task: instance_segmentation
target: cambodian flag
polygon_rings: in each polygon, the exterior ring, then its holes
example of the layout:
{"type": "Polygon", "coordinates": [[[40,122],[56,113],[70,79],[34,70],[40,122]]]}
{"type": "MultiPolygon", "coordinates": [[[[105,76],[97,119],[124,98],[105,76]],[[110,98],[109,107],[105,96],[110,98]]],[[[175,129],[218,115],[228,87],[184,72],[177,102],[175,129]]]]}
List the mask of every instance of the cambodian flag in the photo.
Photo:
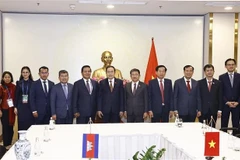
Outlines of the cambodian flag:
{"type": "Polygon", "coordinates": [[[98,158],[98,154],[99,138],[99,134],[83,134],[83,139],[82,154],[82,158],[98,158]]]}

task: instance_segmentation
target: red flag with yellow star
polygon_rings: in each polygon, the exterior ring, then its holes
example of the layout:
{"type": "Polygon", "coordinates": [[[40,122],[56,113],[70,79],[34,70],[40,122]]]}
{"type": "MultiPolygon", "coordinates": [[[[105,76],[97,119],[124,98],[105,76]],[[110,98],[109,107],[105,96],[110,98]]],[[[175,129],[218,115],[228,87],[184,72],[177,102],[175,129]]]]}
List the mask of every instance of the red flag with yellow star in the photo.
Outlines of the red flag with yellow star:
{"type": "Polygon", "coordinates": [[[219,141],[220,143],[219,138],[219,132],[206,132],[205,135],[205,147],[204,156],[219,156],[219,145],[220,147],[219,141]]]}
{"type": "Polygon", "coordinates": [[[154,40],[152,37],[152,44],[149,57],[147,66],[145,74],[145,79],[144,81],[147,85],[150,79],[151,81],[152,79],[156,78],[155,68],[157,67],[158,63],[156,52],[155,47],[154,40]]]}

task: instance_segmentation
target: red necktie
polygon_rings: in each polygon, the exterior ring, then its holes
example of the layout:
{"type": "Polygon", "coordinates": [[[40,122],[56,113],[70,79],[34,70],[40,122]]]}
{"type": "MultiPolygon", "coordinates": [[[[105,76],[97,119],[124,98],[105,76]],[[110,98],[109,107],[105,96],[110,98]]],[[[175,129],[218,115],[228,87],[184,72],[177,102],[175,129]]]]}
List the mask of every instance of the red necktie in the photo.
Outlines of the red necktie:
{"type": "Polygon", "coordinates": [[[211,91],[212,81],[208,81],[208,87],[209,93],[211,91]]]}
{"type": "Polygon", "coordinates": [[[191,90],[190,84],[190,81],[189,80],[185,81],[187,82],[187,87],[189,94],[191,90]]]}
{"type": "Polygon", "coordinates": [[[160,89],[162,100],[163,105],[164,103],[164,89],[162,80],[160,80],[160,89]]]}

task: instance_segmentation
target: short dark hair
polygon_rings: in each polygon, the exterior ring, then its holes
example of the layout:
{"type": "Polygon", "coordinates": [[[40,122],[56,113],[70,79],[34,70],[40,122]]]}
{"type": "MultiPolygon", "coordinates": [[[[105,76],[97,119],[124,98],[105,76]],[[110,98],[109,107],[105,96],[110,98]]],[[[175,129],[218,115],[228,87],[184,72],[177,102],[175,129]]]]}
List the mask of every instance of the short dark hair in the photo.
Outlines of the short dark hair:
{"type": "Polygon", "coordinates": [[[61,74],[67,74],[68,76],[68,71],[64,70],[60,70],[59,73],[59,78],[61,74]]]}
{"type": "Polygon", "coordinates": [[[83,72],[84,68],[90,68],[90,72],[91,71],[91,67],[88,65],[84,65],[83,67],[82,65],[81,72],[83,72]]]}
{"type": "Polygon", "coordinates": [[[136,68],[133,68],[130,72],[131,75],[133,71],[134,72],[138,72],[138,74],[140,74],[140,70],[136,68]]]}
{"type": "Polygon", "coordinates": [[[29,72],[30,73],[29,78],[32,82],[33,80],[33,79],[30,68],[27,66],[23,66],[21,70],[20,76],[19,80],[22,80],[23,79],[22,72],[24,69],[27,69],[29,72]]]}
{"type": "Polygon", "coordinates": [[[229,61],[233,61],[234,63],[235,64],[236,64],[236,60],[231,58],[228,58],[225,62],[225,67],[229,61]]]}
{"type": "Polygon", "coordinates": [[[166,66],[162,65],[158,65],[155,69],[156,73],[157,72],[159,68],[164,68],[166,73],[167,69],[166,66]]]}
{"type": "Polygon", "coordinates": [[[9,74],[9,75],[11,78],[11,82],[13,82],[13,76],[11,72],[7,71],[5,71],[5,73],[4,71],[2,75],[1,84],[4,85],[5,84],[4,80],[3,80],[5,75],[8,74],[9,74]]]}
{"type": "Polygon", "coordinates": [[[185,65],[183,68],[184,71],[188,68],[192,67],[193,72],[194,71],[194,67],[191,65],[185,65]]]}
{"type": "Polygon", "coordinates": [[[106,73],[108,69],[109,68],[113,68],[115,73],[116,70],[115,67],[110,65],[106,67],[106,73]]]}
{"type": "Polygon", "coordinates": [[[206,64],[203,69],[205,72],[207,68],[212,68],[214,71],[214,66],[211,64],[206,64]]]}
{"type": "Polygon", "coordinates": [[[41,69],[47,69],[45,70],[49,71],[49,68],[45,66],[43,66],[39,68],[39,74],[41,71],[41,69]]]}

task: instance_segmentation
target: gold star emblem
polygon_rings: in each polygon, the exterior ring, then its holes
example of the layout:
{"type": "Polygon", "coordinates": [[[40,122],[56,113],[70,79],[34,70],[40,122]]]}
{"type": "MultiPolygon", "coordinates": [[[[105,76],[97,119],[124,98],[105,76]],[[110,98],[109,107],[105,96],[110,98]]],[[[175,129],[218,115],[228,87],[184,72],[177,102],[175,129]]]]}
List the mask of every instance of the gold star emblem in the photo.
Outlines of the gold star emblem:
{"type": "Polygon", "coordinates": [[[210,143],[209,141],[210,148],[215,148],[216,141],[215,143],[212,139],[210,143]]]}

